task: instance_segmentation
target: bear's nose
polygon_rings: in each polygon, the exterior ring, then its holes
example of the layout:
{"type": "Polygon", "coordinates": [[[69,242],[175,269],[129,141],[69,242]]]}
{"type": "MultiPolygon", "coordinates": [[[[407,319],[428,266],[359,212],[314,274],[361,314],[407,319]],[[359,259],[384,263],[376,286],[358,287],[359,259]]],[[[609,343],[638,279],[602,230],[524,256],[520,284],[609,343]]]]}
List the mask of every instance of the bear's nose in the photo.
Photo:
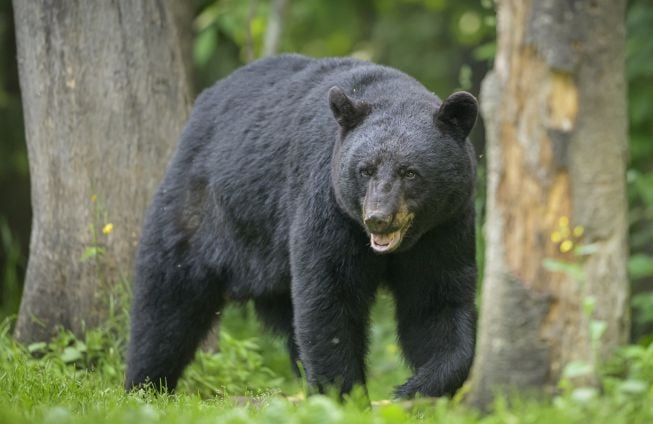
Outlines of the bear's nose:
{"type": "Polygon", "coordinates": [[[387,230],[390,226],[393,220],[393,216],[390,214],[385,214],[377,212],[371,214],[363,220],[369,231],[373,233],[382,233],[387,230]]]}

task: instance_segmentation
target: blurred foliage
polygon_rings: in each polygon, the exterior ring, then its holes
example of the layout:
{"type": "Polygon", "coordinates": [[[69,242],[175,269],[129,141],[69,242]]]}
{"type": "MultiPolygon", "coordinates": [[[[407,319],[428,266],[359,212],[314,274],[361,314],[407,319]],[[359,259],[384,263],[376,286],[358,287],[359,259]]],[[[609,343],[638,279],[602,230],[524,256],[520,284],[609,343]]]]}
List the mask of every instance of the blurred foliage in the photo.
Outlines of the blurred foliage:
{"type": "Polygon", "coordinates": [[[14,312],[17,304],[19,304],[22,284],[22,280],[26,263],[20,241],[16,240],[7,221],[6,217],[0,215],[0,247],[3,253],[0,257],[3,267],[0,271],[0,317],[7,316],[14,312]]]}
{"type": "Polygon", "coordinates": [[[632,306],[633,310],[633,338],[638,339],[653,333],[653,108],[653,3],[646,0],[631,0],[629,6],[627,20],[628,35],[627,48],[627,77],[629,94],[628,98],[630,134],[630,164],[628,172],[628,194],[630,226],[630,253],[629,270],[633,286],[632,306]]]}
{"type": "MultiPolygon", "coordinates": [[[[477,92],[479,83],[493,55],[495,26],[494,5],[491,0],[463,0],[454,2],[443,0],[333,0],[326,2],[303,0],[290,1],[285,20],[281,46],[282,51],[299,53],[317,57],[349,55],[395,67],[412,75],[438,94],[445,95],[457,88],[463,88],[477,92]]],[[[263,43],[270,1],[209,0],[199,2],[194,27],[196,34],[194,52],[197,86],[205,87],[247,62],[249,51],[259,58],[263,43]]]]}
{"type": "Polygon", "coordinates": [[[0,185],[0,318],[16,312],[18,307],[26,265],[27,249],[29,239],[30,207],[28,165],[24,135],[21,101],[18,80],[13,18],[10,0],[0,0],[0,185]]]}

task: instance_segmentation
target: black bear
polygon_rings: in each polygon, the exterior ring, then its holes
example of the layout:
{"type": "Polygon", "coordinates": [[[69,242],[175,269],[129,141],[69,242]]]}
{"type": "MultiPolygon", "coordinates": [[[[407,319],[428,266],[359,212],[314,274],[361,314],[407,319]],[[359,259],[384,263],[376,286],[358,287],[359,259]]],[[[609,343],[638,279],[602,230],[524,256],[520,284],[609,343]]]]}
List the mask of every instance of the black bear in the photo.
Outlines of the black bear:
{"type": "Polygon", "coordinates": [[[475,232],[473,190],[475,175],[475,154],[467,137],[475,122],[478,108],[474,96],[460,91],[442,101],[408,75],[391,68],[349,58],[312,59],[298,55],[285,55],[257,61],[240,69],[203,92],[197,100],[174,157],[148,211],[137,256],[126,384],[127,389],[150,382],[161,388],[172,389],[225,302],[252,299],[258,316],[267,326],[287,336],[292,362],[301,361],[310,385],[321,392],[333,386],[343,394],[364,383],[370,307],[380,286],[386,286],[395,298],[399,344],[415,374],[395,390],[398,397],[451,395],[466,379],[473,357],[475,341],[475,232]]]}

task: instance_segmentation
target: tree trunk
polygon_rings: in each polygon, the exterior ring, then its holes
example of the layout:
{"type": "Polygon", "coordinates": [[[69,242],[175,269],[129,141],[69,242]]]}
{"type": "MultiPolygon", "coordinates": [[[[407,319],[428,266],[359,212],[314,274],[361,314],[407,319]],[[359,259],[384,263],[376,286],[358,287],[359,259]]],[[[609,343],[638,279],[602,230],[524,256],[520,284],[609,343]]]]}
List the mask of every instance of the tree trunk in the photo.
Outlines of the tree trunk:
{"type": "Polygon", "coordinates": [[[273,0],[271,3],[271,9],[269,15],[266,32],[264,40],[263,56],[270,56],[278,53],[281,40],[281,36],[282,32],[285,13],[287,6],[288,0],[273,0]]]}
{"type": "MultiPolygon", "coordinates": [[[[625,0],[503,0],[498,3],[498,47],[494,71],[485,79],[481,96],[488,137],[488,194],[486,232],[486,264],[477,352],[472,373],[470,401],[483,408],[490,401],[494,390],[554,389],[566,366],[575,360],[587,364],[589,369],[627,339],[629,325],[628,308],[625,173],[627,154],[627,131],[624,62],[625,40],[625,0]]],[[[591,370],[583,382],[594,382],[591,370]]]]}
{"type": "Polygon", "coordinates": [[[193,57],[193,47],[194,35],[193,28],[194,10],[192,1],[167,0],[167,6],[173,18],[174,23],[174,27],[176,31],[181,53],[181,57],[184,65],[188,87],[188,91],[194,99],[195,93],[193,57]]]}
{"type": "Polygon", "coordinates": [[[43,0],[14,0],[19,68],[32,188],[33,221],[26,281],[16,329],[17,339],[26,342],[48,339],[58,325],[78,333],[100,322],[106,314],[107,294],[113,285],[130,277],[134,250],[137,243],[144,211],[165,169],[187,115],[190,104],[186,77],[173,17],[165,0],[141,1],[124,0],[108,1],[73,0],[62,2],[43,0]]]}

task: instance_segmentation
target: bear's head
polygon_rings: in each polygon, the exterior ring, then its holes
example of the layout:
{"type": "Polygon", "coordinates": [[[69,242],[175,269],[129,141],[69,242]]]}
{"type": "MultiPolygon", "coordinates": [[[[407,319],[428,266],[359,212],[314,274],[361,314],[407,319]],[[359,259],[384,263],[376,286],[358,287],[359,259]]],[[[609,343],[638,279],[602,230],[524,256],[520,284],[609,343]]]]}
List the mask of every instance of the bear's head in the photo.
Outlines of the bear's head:
{"type": "Polygon", "coordinates": [[[332,183],[338,204],[347,214],[360,223],[369,236],[372,249],[378,254],[407,250],[425,233],[450,219],[471,201],[474,183],[475,161],[473,149],[467,138],[477,118],[478,106],[476,99],[468,92],[455,92],[440,104],[434,95],[400,99],[387,98],[368,102],[350,97],[338,86],[329,90],[329,104],[340,129],[332,161],[332,183]]]}

